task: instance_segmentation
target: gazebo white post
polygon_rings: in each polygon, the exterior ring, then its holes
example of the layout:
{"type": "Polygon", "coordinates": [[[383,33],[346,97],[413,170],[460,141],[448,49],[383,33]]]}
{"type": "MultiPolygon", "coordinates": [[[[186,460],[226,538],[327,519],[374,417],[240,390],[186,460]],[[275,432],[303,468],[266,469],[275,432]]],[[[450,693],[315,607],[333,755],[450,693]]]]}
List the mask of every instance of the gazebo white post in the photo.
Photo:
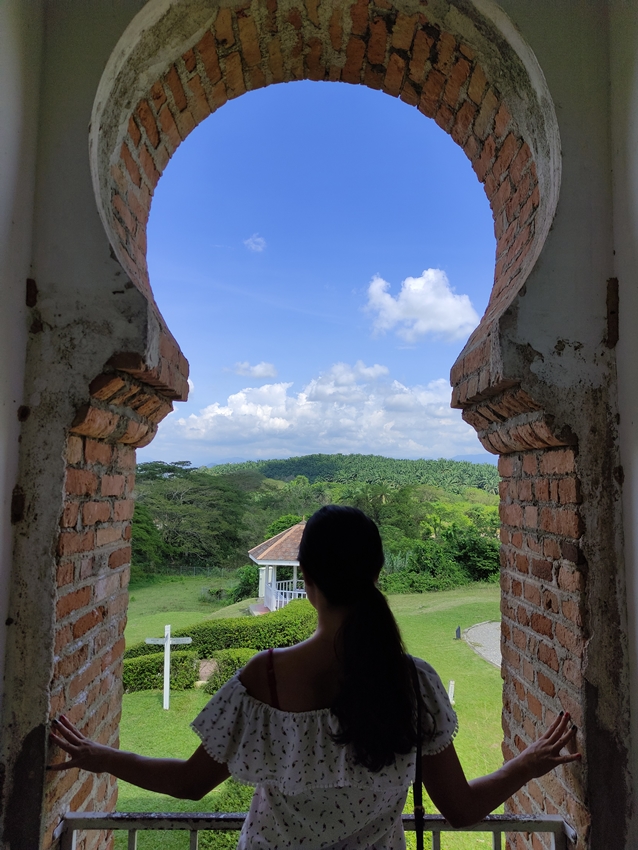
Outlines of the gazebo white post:
{"type": "MultiPolygon", "coordinates": [[[[296,562],[293,566],[293,584],[292,589],[296,594],[297,588],[297,565],[296,562]]],[[[292,598],[295,598],[294,593],[292,598]]]]}

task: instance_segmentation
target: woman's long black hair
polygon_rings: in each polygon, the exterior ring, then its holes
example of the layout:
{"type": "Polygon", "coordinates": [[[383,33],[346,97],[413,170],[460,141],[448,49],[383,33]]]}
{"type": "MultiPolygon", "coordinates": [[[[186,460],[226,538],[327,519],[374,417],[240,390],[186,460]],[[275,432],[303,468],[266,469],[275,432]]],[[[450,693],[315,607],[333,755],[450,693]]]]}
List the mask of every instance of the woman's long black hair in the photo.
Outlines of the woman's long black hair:
{"type": "Polygon", "coordinates": [[[341,688],[331,707],[341,726],[334,739],[339,743],[352,746],[356,762],[375,772],[392,763],[396,754],[409,752],[417,743],[416,703],[411,662],[407,657],[399,629],[385,599],[375,583],[384,561],[381,539],[376,524],[361,511],[355,508],[330,505],[320,509],[308,520],[300,543],[299,561],[304,570],[332,605],[345,606],[348,610],[337,638],[337,648],[342,667],[341,688]]]}

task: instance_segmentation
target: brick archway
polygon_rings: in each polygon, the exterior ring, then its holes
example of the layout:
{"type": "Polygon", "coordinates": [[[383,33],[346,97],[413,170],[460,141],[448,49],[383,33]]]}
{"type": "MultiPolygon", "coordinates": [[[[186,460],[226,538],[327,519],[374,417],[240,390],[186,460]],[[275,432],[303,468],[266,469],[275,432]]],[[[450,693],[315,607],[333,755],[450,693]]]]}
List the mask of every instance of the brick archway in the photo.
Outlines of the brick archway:
{"type": "MultiPolygon", "coordinates": [[[[154,189],[173,152],[193,129],[229,99],[266,85],[305,79],[363,84],[399,98],[433,120],[463,148],[485,190],[493,212],[497,245],[494,286],[487,311],[452,369],[453,401],[490,451],[504,455],[501,460],[503,541],[504,751],[508,755],[521,749],[563,706],[580,721],[584,704],[581,660],[584,648],[582,526],[576,443],[568,424],[554,420],[549,409],[505,362],[507,316],[544,244],[557,204],[560,158],[555,116],[539,70],[523,45],[512,45],[490,20],[445,2],[339,2],[235,2],[221,8],[204,0],[185,5],[161,0],[148,4],[124,35],[105,72],[95,103],[91,132],[91,164],[99,210],[114,251],[131,281],[153,303],[146,262],[146,227],[154,189]]],[[[124,352],[113,357],[90,387],[91,397],[70,428],[66,499],[58,548],[58,636],[73,634],[71,644],[59,637],[58,668],[52,686],[52,711],[78,709],[89,728],[112,740],[116,734],[120,695],[103,684],[116,682],[121,657],[130,530],[131,448],[149,443],[172,402],[186,397],[187,364],[155,306],[159,340],[154,360],[124,352]]],[[[549,779],[518,795],[511,809],[561,811],[585,834],[588,816],[579,782],[549,779]]],[[[53,779],[48,790],[49,837],[59,812],[75,805],[107,805],[109,788],[98,780],[53,779]]]]}

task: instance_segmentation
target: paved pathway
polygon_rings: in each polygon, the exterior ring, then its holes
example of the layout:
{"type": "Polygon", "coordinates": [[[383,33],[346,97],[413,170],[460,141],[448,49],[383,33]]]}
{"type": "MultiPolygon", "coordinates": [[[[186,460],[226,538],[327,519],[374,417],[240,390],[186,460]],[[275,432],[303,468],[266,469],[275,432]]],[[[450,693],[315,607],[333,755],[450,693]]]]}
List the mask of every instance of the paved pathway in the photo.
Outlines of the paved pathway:
{"type": "Polygon", "coordinates": [[[500,634],[500,622],[488,621],[471,626],[463,632],[463,638],[474,651],[486,660],[500,669],[501,663],[500,634]]]}

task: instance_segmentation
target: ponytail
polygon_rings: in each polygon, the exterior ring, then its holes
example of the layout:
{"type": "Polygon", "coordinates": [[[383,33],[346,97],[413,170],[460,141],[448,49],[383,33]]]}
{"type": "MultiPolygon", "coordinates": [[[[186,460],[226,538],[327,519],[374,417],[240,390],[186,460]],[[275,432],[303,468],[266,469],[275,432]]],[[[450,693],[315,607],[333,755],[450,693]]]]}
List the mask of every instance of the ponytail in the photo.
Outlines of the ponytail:
{"type": "Polygon", "coordinates": [[[384,560],[380,536],[376,524],[358,509],[331,505],[321,509],[308,520],[300,545],[299,561],[331,605],[348,607],[347,613],[337,637],[337,650],[342,672],[341,688],[331,707],[340,727],[334,738],[340,744],[351,745],[356,762],[375,772],[392,763],[397,753],[408,753],[417,743],[416,703],[410,666],[398,627],[385,598],[375,583],[384,560]]]}

